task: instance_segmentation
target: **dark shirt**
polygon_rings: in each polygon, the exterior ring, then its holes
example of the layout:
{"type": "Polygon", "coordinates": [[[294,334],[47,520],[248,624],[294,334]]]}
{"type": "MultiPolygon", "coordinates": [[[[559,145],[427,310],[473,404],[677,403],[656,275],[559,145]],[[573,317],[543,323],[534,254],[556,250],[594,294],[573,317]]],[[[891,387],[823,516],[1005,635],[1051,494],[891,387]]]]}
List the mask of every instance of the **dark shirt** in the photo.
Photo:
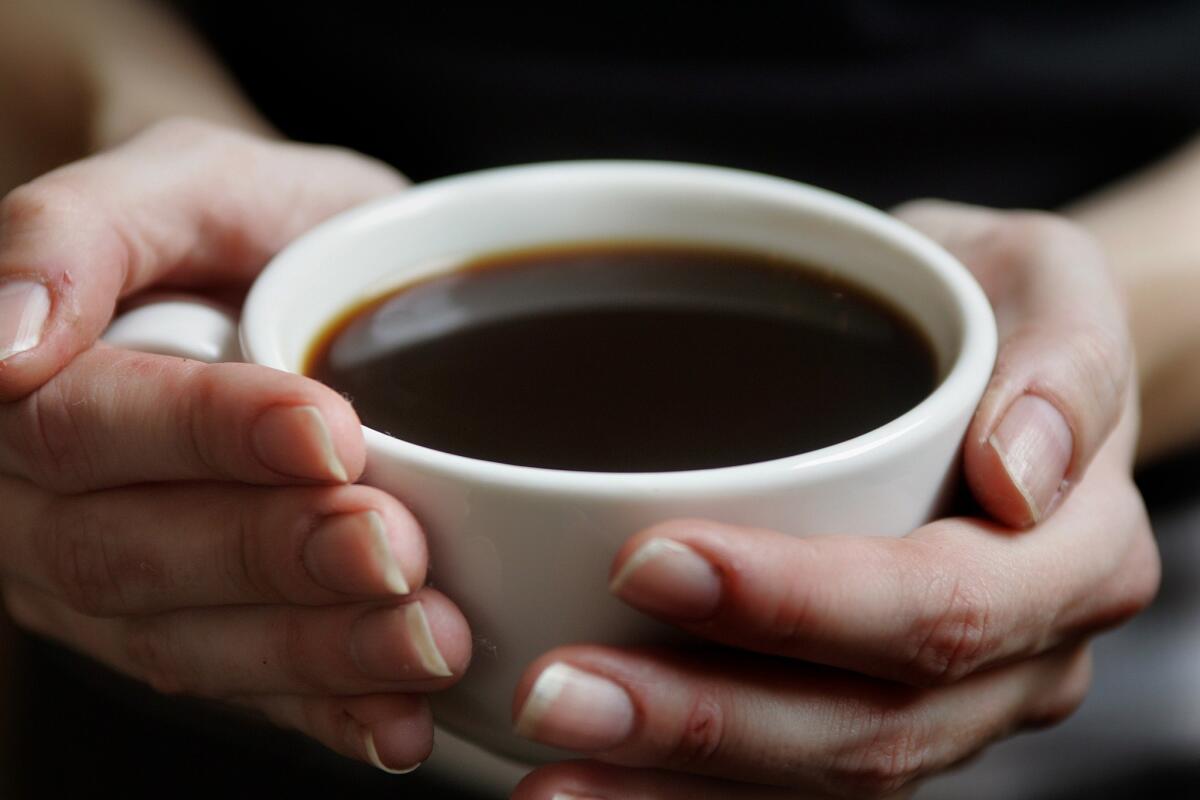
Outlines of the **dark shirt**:
{"type": "Polygon", "coordinates": [[[412,10],[411,4],[343,0],[339,2],[237,3],[194,0],[182,4],[255,102],[288,136],[344,145],[381,157],[417,180],[502,164],[574,158],[649,158],[725,164],[782,175],[833,189],[884,207],[915,196],[938,196],[999,206],[1055,207],[1158,158],[1200,128],[1200,2],[1155,0],[944,2],[933,0],[840,0],[791,4],[643,5],[635,13],[610,4],[575,4],[556,14],[522,13],[506,4],[454,9],[434,17],[412,10]]]}

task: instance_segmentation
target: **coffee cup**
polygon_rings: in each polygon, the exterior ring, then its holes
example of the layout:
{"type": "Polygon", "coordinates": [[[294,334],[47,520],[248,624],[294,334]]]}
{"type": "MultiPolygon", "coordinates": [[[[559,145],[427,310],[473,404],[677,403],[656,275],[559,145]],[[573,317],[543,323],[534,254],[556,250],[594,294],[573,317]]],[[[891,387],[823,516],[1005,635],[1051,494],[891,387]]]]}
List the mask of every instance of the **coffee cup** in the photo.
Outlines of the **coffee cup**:
{"type": "Polygon", "coordinates": [[[566,642],[629,644],[670,641],[680,635],[630,609],[607,593],[609,566],[620,545],[635,531],[669,518],[696,517],[775,529],[799,536],[830,532],[901,536],[936,515],[955,479],[961,440],[990,375],[998,342],[990,305],[969,272],[942,248],[894,218],[850,199],[783,179],[716,167],[650,162],[559,162],[506,168],[436,180],[352,210],[321,224],[279,253],[256,280],[238,321],[203,303],[175,300],[137,308],[114,323],[105,337],[115,344],[213,361],[237,359],[300,373],[308,352],[331,320],[364,299],[436,274],[481,254],[576,242],[661,240],[775,253],[818,266],[885,299],[909,317],[929,339],[936,364],[937,385],[923,401],[880,427],[831,446],[758,463],[689,471],[646,473],[564,471],[483,461],[419,446],[365,427],[368,457],[363,481],[395,495],[413,511],[426,532],[435,584],[461,607],[472,628],[475,644],[472,663],[461,683],[433,698],[437,724],[489,751],[531,764],[563,755],[516,737],[510,721],[511,694],[522,671],[537,655],[566,642]]]}

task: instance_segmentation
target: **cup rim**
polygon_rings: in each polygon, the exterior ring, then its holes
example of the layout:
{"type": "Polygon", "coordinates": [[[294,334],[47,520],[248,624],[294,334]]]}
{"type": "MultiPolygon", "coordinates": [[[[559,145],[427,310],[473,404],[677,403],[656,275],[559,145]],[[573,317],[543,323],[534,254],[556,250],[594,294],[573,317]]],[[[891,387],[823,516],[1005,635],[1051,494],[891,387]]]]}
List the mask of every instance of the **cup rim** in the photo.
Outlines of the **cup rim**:
{"type": "Polygon", "coordinates": [[[269,262],[247,296],[240,328],[241,347],[248,361],[294,373],[299,371],[285,359],[267,322],[276,287],[319,265],[306,259],[305,251],[383,224],[446,193],[470,190],[471,185],[542,178],[557,172],[559,177],[607,177],[695,184],[697,191],[731,188],[796,208],[798,213],[817,213],[857,228],[905,253],[934,275],[956,301],[962,328],[961,343],[946,374],[929,395],[908,411],[880,426],[849,439],[819,449],[759,462],[703,469],[659,472],[609,472],[564,470],[488,461],[425,447],[363,426],[369,451],[381,451],[426,471],[472,479],[484,483],[535,487],[540,490],[619,495],[640,492],[705,493],[718,486],[729,491],[814,478],[828,479],[863,467],[865,461],[892,454],[896,447],[914,446],[932,436],[977,402],[991,374],[998,343],[993,311],[979,284],[960,262],[932,240],[893,217],[860,201],[789,179],[725,167],[664,161],[589,160],[550,162],[493,168],[432,180],[338,214],[297,238],[269,262]]]}

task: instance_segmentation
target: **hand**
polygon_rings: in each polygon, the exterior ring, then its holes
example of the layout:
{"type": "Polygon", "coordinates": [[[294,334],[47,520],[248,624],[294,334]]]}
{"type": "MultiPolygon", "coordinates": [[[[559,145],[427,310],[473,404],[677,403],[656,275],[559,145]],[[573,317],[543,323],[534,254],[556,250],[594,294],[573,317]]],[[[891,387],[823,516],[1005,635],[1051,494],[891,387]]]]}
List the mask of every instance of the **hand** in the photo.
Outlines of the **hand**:
{"type": "Polygon", "coordinates": [[[1070,224],[1046,215],[1000,212],[926,201],[897,212],[959,256],[978,277],[996,308],[1002,344],[996,369],[964,443],[965,478],[992,518],[940,519],[900,539],[845,536],[801,538],[702,521],[672,521],[636,535],[620,550],[613,567],[613,591],[632,606],[730,650],[564,646],[529,667],[515,695],[517,730],[541,742],[585,753],[596,760],[552,765],[529,775],[513,796],[519,800],[569,797],[610,799],[904,797],[920,780],[968,757],[997,737],[1064,718],[1081,702],[1089,681],[1088,635],[1127,619],[1149,602],[1158,587],[1159,563],[1144,510],[1130,475],[1138,414],[1129,389],[1131,366],[1122,310],[1096,245],[1070,224]]]}
{"type": "Polygon", "coordinates": [[[247,364],[208,365],[94,344],[119,301],[151,286],[218,288],[245,285],[281,245],[336,211],[403,186],[402,178],[385,166],[348,152],[267,141],[193,121],[159,124],[115,150],[57,170],[11,193],[0,205],[0,400],[0,574],[9,612],[19,624],[69,645],[165,692],[186,692],[250,706],[348,756],[400,771],[421,762],[431,749],[432,720],[421,694],[446,687],[462,675],[469,657],[470,631],[454,604],[424,584],[425,543],[416,521],[394,498],[372,488],[350,485],[363,470],[365,451],[358,420],[346,400],[313,380],[247,364]]]}

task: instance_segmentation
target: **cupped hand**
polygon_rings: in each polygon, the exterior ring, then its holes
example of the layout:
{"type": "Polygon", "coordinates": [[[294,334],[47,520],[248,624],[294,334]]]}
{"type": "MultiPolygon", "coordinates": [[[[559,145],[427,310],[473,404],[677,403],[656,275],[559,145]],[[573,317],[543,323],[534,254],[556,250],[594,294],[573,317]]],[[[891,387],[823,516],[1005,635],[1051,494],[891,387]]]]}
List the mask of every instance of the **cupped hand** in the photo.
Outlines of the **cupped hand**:
{"type": "Polygon", "coordinates": [[[517,800],[878,797],[907,796],[923,779],[970,756],[999,736],[1062,719],[1081,702],[1090,680],[1087,636],[1125,620],[1149,602],[1158,585],[1158,555],[1131,472],[1138,413],[1130,389],[1130,349],[1120,303],[1096,245],[1068,223],[1048,215],[987,210],[926,200],[897,212],[955,253],[978,277],[996,309],[1002,342],[996,369],[964,442],[965,479],[990,518],[941,518],[900,539],[829,535],[803,539],[700,520],[669,521],[627,541],[612,567],[612,591],[632,606],[724,648],[634,649],[579,645],[557,649],[530,665],[515,695],[514,716],[518,733],[595,759],[548,766],[531,774],[513,795],[517,800]]]}
{"type": "Polygon", "coordinates": [[[16,621],[166,692],[187,692],[253,707],[342,753],[394,771],[420,764],[432,745],[432,723],[422,694],[444,688],[461,676],[469,659],[470,635],[462,615],[442,594],[423,586],[427,556],[421,530],[403,506],[381,491],[353,484],[366,460],[361,428],[351,406],[335,392],[306,378],[246,364],[209,365],[95,344],[119,301],[149,287],[226,288],[244,286],[281,246],[331,213],[404,186],[401,176],[370,159],[340,150],[272,142],[193,121],[170,121],[149,130],[116,149],[58,170],[12,192],[0,205],[0,401],[0,575],[8,610],[16,621]]]}

